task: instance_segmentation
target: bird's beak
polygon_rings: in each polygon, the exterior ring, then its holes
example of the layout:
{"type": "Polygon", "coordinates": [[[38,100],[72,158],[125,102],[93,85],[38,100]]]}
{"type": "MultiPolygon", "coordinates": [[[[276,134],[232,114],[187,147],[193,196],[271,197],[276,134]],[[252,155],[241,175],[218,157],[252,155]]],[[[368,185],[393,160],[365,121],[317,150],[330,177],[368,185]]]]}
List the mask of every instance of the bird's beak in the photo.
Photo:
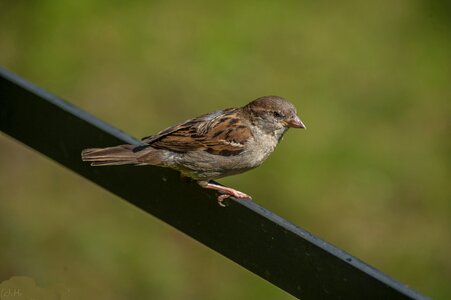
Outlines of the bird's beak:
{"type": "Polygon", "coordinates": [[[294,116],[296,117],[290,118],[290,119],[286,121],[287,126],[293,128],[299,128],[306,129],[306,127],[303,122],[302,122],[298,116],[294,116]]]}

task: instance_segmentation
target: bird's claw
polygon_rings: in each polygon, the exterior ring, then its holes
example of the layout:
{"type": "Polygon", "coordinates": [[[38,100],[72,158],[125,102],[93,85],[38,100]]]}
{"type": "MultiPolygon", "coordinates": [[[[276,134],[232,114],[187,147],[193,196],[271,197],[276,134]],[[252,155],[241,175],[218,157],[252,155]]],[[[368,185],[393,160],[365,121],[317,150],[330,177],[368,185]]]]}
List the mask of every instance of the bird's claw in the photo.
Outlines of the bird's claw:
{"type": "Polygon", "coordinates": [[[229,194],[222,194],[218,196],[217,201],[218,199],[218,203],[221,207],[225,207],[228,205],[224,204],[224,200],[232,196],[238,198],[246,198],[250,200],[252,200],[251,196],[248,195],[239,191],[234,190],[234,191],[229,194]]]}
{"type": "Polygon", "coordinates": [[[210,181],[206,181],[202,180],[203,181],[198,181],[198,184],[202,187],[208,189],[212,189],[220,192],[221,194],[218,196],[217,201],[218,199],[218,204],[222,207],[226,207],[225,203],[224,205],[224,200],[232,196],[236,198],[247,198],[251,200],[252,198],[248,195],[242,192],[236,190],[232,188],[223,186],[216,183],[210,181]]]}
{"type": "Polygon", "coordinates": [[[218,196],[217,201],[218,199],[218,203],[221,207],[225,207],[228,205],[224,204],[224,200],[230,197],[230,195],[228,194],[222,194],[218,196]]]}

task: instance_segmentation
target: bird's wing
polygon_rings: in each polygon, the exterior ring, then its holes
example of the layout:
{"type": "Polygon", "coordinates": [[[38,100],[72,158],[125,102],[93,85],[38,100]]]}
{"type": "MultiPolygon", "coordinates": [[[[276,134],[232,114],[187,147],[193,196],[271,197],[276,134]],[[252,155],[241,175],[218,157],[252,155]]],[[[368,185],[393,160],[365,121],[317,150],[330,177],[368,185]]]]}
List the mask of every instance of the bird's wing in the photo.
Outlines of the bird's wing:
{"type": "Polygon", "coordinates": [[[149,146],[158,149],[164,149],[180,153],[184,153],[190,151],[205,151],[215,155],[230,156],[237,155],[244,151],[244,144],[252,137],[252,133],[248,125],[244,123],[242,118],[240,118],[240,112],[236,109],[226,109],[194,118],[164,130],[153,136],[145,137],[142,141],[146,144],[137,147],[135,151],[139,151],[149,146]]]}

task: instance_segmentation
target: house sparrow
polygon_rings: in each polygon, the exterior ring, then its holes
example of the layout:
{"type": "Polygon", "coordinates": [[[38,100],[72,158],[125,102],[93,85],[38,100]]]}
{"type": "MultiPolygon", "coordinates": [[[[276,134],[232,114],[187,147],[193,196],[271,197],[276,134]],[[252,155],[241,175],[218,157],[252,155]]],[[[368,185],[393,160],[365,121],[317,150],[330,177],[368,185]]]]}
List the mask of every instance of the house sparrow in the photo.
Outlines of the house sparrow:
{"type": "Polygon", "coordinates": [[[194,179],[201,187],[216,190],[222,193],[218,198],[218,203],[223,206],[223,200],[231,196],[238,198],[251,198],[250,196],[234,189],[216,184],[210,180],[241,173],[254,168],[263,163],[273,151],[288,128],[305,128],[304,124],[297,115],[295,106],[279,96],[265,96],[254,100],[241,108],[230,108],[199,116],[163,130],[156,134],[142,139],[142,145],[122,145],[105,148],[91,148],[83,150],[81,154],[82,160],[91,162],[91,166],[102,166],[132,164],[137,165],[151,165],[171,168],[178,171],[184,176],[194,179]]]}

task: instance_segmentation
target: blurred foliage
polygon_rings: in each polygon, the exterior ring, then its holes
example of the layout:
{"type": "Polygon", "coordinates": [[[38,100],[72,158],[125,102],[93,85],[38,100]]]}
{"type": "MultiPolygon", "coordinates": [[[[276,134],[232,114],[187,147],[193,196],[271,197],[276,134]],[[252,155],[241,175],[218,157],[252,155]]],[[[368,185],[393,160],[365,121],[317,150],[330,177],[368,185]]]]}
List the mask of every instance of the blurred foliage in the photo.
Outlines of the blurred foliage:
{"type": "MultiPolygon", "coordinates": [[[[1,0],[0,5],[0,64],[44,88],[137,137],[148,135],[179,121],[224,107],[240,106],[259,96],[274,94],[293,100],[308,127],[306,131],[291,130],[269,160],[257,170],[220,181],[253,195],[256,201],[407,284],[437,299],[451,298],[449,283],[451,276],[451,63],[450,6],[444,1],[283,1],[129,1],[45,0],[37,1],[1,0]]],[[[17,275],[32,277],[39,286],[65,286],[73,292],[64,294],[63,299],[292,299],[289,295],[144,213],[5,136],[0,135],[0,282],[17,275]]]]}

